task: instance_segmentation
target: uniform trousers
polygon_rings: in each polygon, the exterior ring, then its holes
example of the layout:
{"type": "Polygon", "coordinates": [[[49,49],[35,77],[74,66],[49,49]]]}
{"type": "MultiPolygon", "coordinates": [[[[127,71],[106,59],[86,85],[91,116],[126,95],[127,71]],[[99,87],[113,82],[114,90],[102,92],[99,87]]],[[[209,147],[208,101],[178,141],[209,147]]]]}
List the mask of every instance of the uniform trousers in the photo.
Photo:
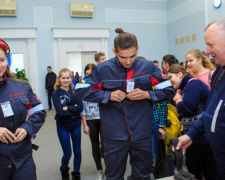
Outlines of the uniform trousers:
{"type": "Polygon", "coordinates": [[[10,164],[7,169],[0,169],[0,179],[3,180],[35,180],[37,179],[36,174],[36,167],[34,163],[34,161],[32,156],[30,156],[30,158],[18,169],[17,170],[15,166],[12,162],[11,166],[10,164]]]}
{"type": "Polygon", "coordinates": [[[124,176],[126,169],[128,154],[130,155],[131,175],[132,179],[135,180],[150,180],[150,176],[152,167],[152,147],[151,136],[139,140],[133,141],[129,140],[131,139],[125,140],[120,140],[104,139],[105,157],[104,157],[106,168],[105,172],[106,180],[124,180],[124,176]]]}

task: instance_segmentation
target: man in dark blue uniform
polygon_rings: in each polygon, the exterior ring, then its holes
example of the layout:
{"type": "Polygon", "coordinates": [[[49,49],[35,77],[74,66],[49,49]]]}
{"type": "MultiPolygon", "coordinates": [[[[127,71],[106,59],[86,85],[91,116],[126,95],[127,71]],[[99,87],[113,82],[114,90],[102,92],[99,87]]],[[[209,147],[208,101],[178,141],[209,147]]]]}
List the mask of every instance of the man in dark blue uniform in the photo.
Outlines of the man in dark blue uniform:
{"type": "Polygon", "coordinates": [[[132,167],[131,176],[132,179],[143,180],[149,180],[151,171],[152,159],[152,147],[151,138],[153,114],[152,109],[153,102],[157,102],[169,99],[174,96],[174,90],[170,87],[168,87],[152,91],[152,87],[162,81],[166,81],[160,75],[160,70],[150,61],[141,60],[137,58],[138,48],[137,40],[135,35],[125,32],[117,27],[116,32],[120,34],[115,39],[113,53],[117,56],[109,60],[98,65],[87,78],[84,84],[81,83],[77,84],[76,89],[77,96],[86,101],[99,103],[103,137],[105,141],[104,146],[105,150],[104,157],[106,168],[105,175],[107,180],[123,180],[127,162],[128,154],[130,155],[130,163],[132,167]],[[99,84],[101,84],[101,89],[97,88],[99,84]]]}
{"type": "Polygon", "coordinates": [[[215,158],[217,163],[218,172],[218,179],[225,179],[225,134],[225,83],[224,85],[225,79],[225,17],[220,19],[216,20],[211,23],[206,27],[205,32],[205,42],[207,46],[206,53],[211,55],[215,59],[216,63],[220,65],[216,70],[213,75],[211,85],[211,89],[207,104],[207,107],[203,116],[187,134],[179,138],[179,142],[177,146],[177,149],[183,148],[182,149],[185,154],[186,149],[191,145],[193,138],[204,131],[214,153],[215,158]]]}

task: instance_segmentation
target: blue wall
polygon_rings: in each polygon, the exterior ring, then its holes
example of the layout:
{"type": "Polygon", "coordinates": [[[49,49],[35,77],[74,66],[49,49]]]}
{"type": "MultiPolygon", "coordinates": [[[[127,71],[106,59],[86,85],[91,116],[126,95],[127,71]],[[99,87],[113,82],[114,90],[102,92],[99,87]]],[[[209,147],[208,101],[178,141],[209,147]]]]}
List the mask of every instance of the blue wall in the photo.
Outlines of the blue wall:
{"type": "Polygon", "coordinates": [[[169,53],[174,54],[180,62],[186,61],[185,60],[185,54],[188,50],[196,48],[201,50],[205,50],[204,39],[205,16],[205,4],[204,6],[205,1],[203,0],[182,0],[182,2],[177,0],[177,2],[181,2],[179,4],[175,6],[174,1],[175,3],[175,0],[171,0],[167,2],[168,10],[168,41],[169,53]],[[192,34],[196,34],[196,40],[192,42],[192,34]],[[190,41],[188,43],[186,40],[186,36],[189,36],[190,41]],[[175,39],[177,39],[178,37],[179,43],[180,44],[175,44],[175,39]],[[183,37],[184,39],[184,43],[181,43],[181,38],[183,37]]]}
{"type": "Polygon", "coordinates": [[[223,0],[222,4],[220,8],[216,9],[213,6],[213,1],[208,1],[206,0],[206,24],[207,24],[211,22],[216,19],[223,17],[225,17],[225,1],[223,0]]]}
{"type": "MultiPolygon", "coordinates": [[[[164,54],[168,52],[167,39],[166,10],[166,2],[160,1],[132,0],[91,0],[85,2],[92,2],[94,6],[94,18],[70,18],[70,2],[75,2],[77,1],[65,0],[37,0],[17,0],[17,17],[0,17],[1,27],[24,28],[37,26],[36,20],[45,21],[45,18],[41,19],[43,17],[34,17],[41,15],[35,12],[37,7],[48,7],[52,8],[52,28],[110,28],[109,49],[109,57],[113,56],[111,49],[113,46],[113,40],[116,35],[114,32],[115,28],[120,27],[124,29],[125,31],[133,33],[137,36],[140,44],[140,55],[144,56],[149,59],[160,59],[164,54]],[[160,51],[157,50],[160,46],[160,51]]],[[[37,44],[38,47],[41,44],[37,44]]],[[[52,43],[48,41],[47,43],[52,43]]]]}
{"type": "Polygon", "coordinates": [[[208,24],[214,20],[225,16],[225,6],[224,2],[218,10],[213,7],[213,0],[168,0],[167,5],[168,39],[168,49],[169,53],[174,54],[179,61],[184,61],[185,54],[188,50],[196,48],[205,51],[206,46],[204,40],[204,29],[208,24]],[[184,44],[179,43],[177,46],[175,43],[175,39],[178,38],[180,43],[180,37],[184,37],[184,44]],[[191,35],[196,33],[196,41],[191,41],[191,35]],[[188,34],[190,37],[190,42],[186,42],[185,39],[188,34]]]}
{"type": "Polygon", "coordinates": [[[52,28],[109,28],[108,53],[109,58],[114,56],[111,50],[113,47],[113,43],[114,39],[117,34],[113,31],[118,27],[123,28],[125,32],[130,32],[136,35],[140,46],[139,51],[139,55],[151,60],[156,59],[161,60],[162,56],[168,53],[167,21],[167,5],[166,0],[154,1],[150,0],[91,0],[85,2],[92,2],[94,9],[94,18],[70,18],[70,3],[77,1],[65,0],[17,0],[17,17],[0,17],[1,26],[0,28],[36,28],[36,40],[35,38],[37,56],[38,66],[33,68],[38,69],[38,75],[30,73],[30,76],[38,76],[39,97],[43,102],[45,107],[47,107],[47,96],[44,85],[47,65],[54,67],[54,41],[52,28]]]}
{"type": "MultiPolygon", "coordinates": [[[[52,9],[51,15],[52,21],[49,27],[56,28],[110,28],[109,49],[109,57],[113,56],[111,49],[113,46],[113,40],[116,35],[114,31],[115,28],[120,27],[127,31],[135,34],[138,38],[140,46],[139,54],[149,59],[156,59],[160,60],[163,55],[168,53],[175,54],[181,61],[185,52],[191,48],[198,48],[203,50],[204,48],[203,30],[206,24],[217,18],[224,16],[225,8],[224,3],[220,9],[215,10],[212,5],[213,1],[205,0],[171,0],[165,1],[137,0],[92,0],[86,2],[92,2],[94,6],[94,18],[70,18],[70,0],[37,0],[19,0],[17,3],[17,17],[0,17],[1,24],[1,28],[5,27],[22,28],[37,27],[36,20],[45,21],[45,18],[34,16],[40,16],[34,12],[39,7],[48,7],[52,9]],[[197,39],[193,42],[176,45],[174,42],[176,38],[184,37],[192,34],[196,34],[197,39]]],[[[52,46],[51,41],[48,41],[48,47],[52,46]]],[[[40,46],[39,42],[36,46],[40,46]]],[[[41,50],[38,54],[42,54],[41,50]]]]}
{"type": "MultiPolygon", "coordinates": [[[[207,24],[213,20],[224,16],[225,8],[225,4],[219,9],[214,9],[212,5],[213,0],[125,0],[90,0],[85,2],[92,2],[94,7],[94,18],[70,18],[70,2],[75,2],[77,1],[65,0],[17,0],[17,17],[0,17],[1,26],[0,29],[9,28],[36,28],[36,34],[35,45],[37,54],[34,59],[38,59],[38,67],[33,67],[38,69],[38,85],[41,92],[40,99],[47,98],[44,88],[44,80],[46,73],[46,66],[51,65],[54,67],[54,44],[52,28],[109,28],[108,53],[109,58],[114,56],[112,52],[114,38],[117,34],[113,31],[118,27],[122,27],[125,31],[130,32],[136,35],[138,39],[140,47],[139,51],[139,55],[151,60],[156,59],[160,61],[165,54],[174,54],[179,61],[184,61],[184,56],[187,51],[194,48],[205,50],[204,35],[204,29],[207,24]],[[191,41],[192,34],[196,34],[196,41],[191,41]],[[184,37],[184,43],[180,43],[181,37],[184,37]],[[175,45],[175,39],[179,39],[179,43],[175,45]],[[188,43],[185,36],[189,36],[190,40],[188,43]]],[[[46,106],[47,101],[44,101],[44,105],[46,106]]],[[[29,75],[33,75],[31,71],[29,75]]]]}

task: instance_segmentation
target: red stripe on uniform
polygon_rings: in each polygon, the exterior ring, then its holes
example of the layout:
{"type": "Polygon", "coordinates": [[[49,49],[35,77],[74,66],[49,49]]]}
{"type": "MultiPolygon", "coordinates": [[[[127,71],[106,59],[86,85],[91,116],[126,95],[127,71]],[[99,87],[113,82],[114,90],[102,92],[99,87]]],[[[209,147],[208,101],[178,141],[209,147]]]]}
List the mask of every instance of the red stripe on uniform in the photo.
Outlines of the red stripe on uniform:
{"type": "Polygon", "coordinates": [[[33,113],[29,115],[29,119],[33,114],[35,113],[33,113]]]}
{"type": "Polygon", "coordinates": [[[166,79],[166,77],[164,73],[163,72],[162,70],[161,74],[162,78],[166,79]]]}
{"type": "Polygon", "coordinates": [[[96,90],[102,90],[102,83],[97,84],[99,85],[92,85],[93,89],[96,90]]]}
{"type": "Polygon", "coordinates": [[[154,86],[160,83],[159,82],[159,81],[152,76],[151,77],[151,82],[152,86],[154,86]]]}
{"type": "Polygon", "coordinates": [[[28,97],[29,103],[27,106],[27,110],[29,110],[33,108],[32,104],[31,103],[29,98],[28,97]]]}
{"type": "Polygon", "coordinates": [[[134,69],[133,69],[127,72],[127,79],[128,81],[131,80],[134,72],[134,69]]]}
{"type": "Polygon", "coordinates": [[[40,103],[42,103],[40,99],[39,99],[37,95],[35,95],[35,99],[40,103]]]}

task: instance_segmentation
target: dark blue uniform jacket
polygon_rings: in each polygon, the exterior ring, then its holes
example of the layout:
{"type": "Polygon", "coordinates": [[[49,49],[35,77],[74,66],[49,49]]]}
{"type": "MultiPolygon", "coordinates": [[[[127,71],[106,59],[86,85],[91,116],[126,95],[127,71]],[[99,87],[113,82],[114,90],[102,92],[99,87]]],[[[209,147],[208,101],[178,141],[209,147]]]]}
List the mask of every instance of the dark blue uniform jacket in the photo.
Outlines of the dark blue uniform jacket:
{"type": "Polygon", "coordinates": [[[150,137],[152,126],[153,117],[152,108],[152,101],[157,102],[170,99],[174,96],[174,91],[172,87],[169,87],[162,90],[152,90],[152,82],[154,85],[158,82],[165,81],[160,74],[160,69],[155,66],[151,61],[147,61],[138,59],[137,58],[131,68],[127,69],[122,66],[116,57],[107,61],[96,66],[92,73],[88,76],[85,84],[77,84],[75,93],[82,99],[86,101],[99,103],[100,113],[103,135],[104,138],[119,140],[126,140],[130,137],[132,141],[138,140],[143,138],[150,137]],[[148,99],[143,100],[133,101],[126,99],[122,102],[118,102],[110,101],[111,92],[116,90],[120,90],[126,93],[127,77],[131,76],[130,72],[133,71],[131,81],[134,81],[135,85],[134,88],[138,88],[142,90],[150,92],[151,99],[147,100],[148,99]],[[102,85],[102,90],[96,90],[90,85],[98,85],[100,82],[102,85]]]}
{"type": "Polygon", "coordinates": [[[214,73],[212,78],[211,89],[208,99],[207,106],[204,114],[198,122],[191,128],[187,134],[189,136],[193,139],[195,137],[199,135],[199,133],[205,132],[208,142],[209,142],[214,153],[215,158],[217,162],[217,166],[219,171],[219,174],[221,179],[225,179],[225,124],[225,74],[224,74],[219,82],[216,86],[214,86],[217,78],[222,70],[222,67],[218,67],[216,71],[214,73]]]}
{"type": "Polygon", "coordinates": [[[34,110],[36,106],[43,108],[40,101],[37,96],[33,93],[31,88],[29,84],[24,81],[12,79],[7,77],[1,85],[0,83],[0,103],[9,101],[11,105],[14,115],[8,117],[4,117],[2,109],[0,107],[0,127],[5,127],[14,134],[18,127],[24,128],[27,132],[27,137],[20,142],[16,143],[9,143],[7,144],[0,142],[0,169],[6,169],[14,164],[16,168],[19,168],[26,160],[32,156],[32,149],[31,138],[35,138],[36,134],[44,122],[46,114],[44,110],[35,111],[29,116],[27,120],[28,110],[34,110]]]}

